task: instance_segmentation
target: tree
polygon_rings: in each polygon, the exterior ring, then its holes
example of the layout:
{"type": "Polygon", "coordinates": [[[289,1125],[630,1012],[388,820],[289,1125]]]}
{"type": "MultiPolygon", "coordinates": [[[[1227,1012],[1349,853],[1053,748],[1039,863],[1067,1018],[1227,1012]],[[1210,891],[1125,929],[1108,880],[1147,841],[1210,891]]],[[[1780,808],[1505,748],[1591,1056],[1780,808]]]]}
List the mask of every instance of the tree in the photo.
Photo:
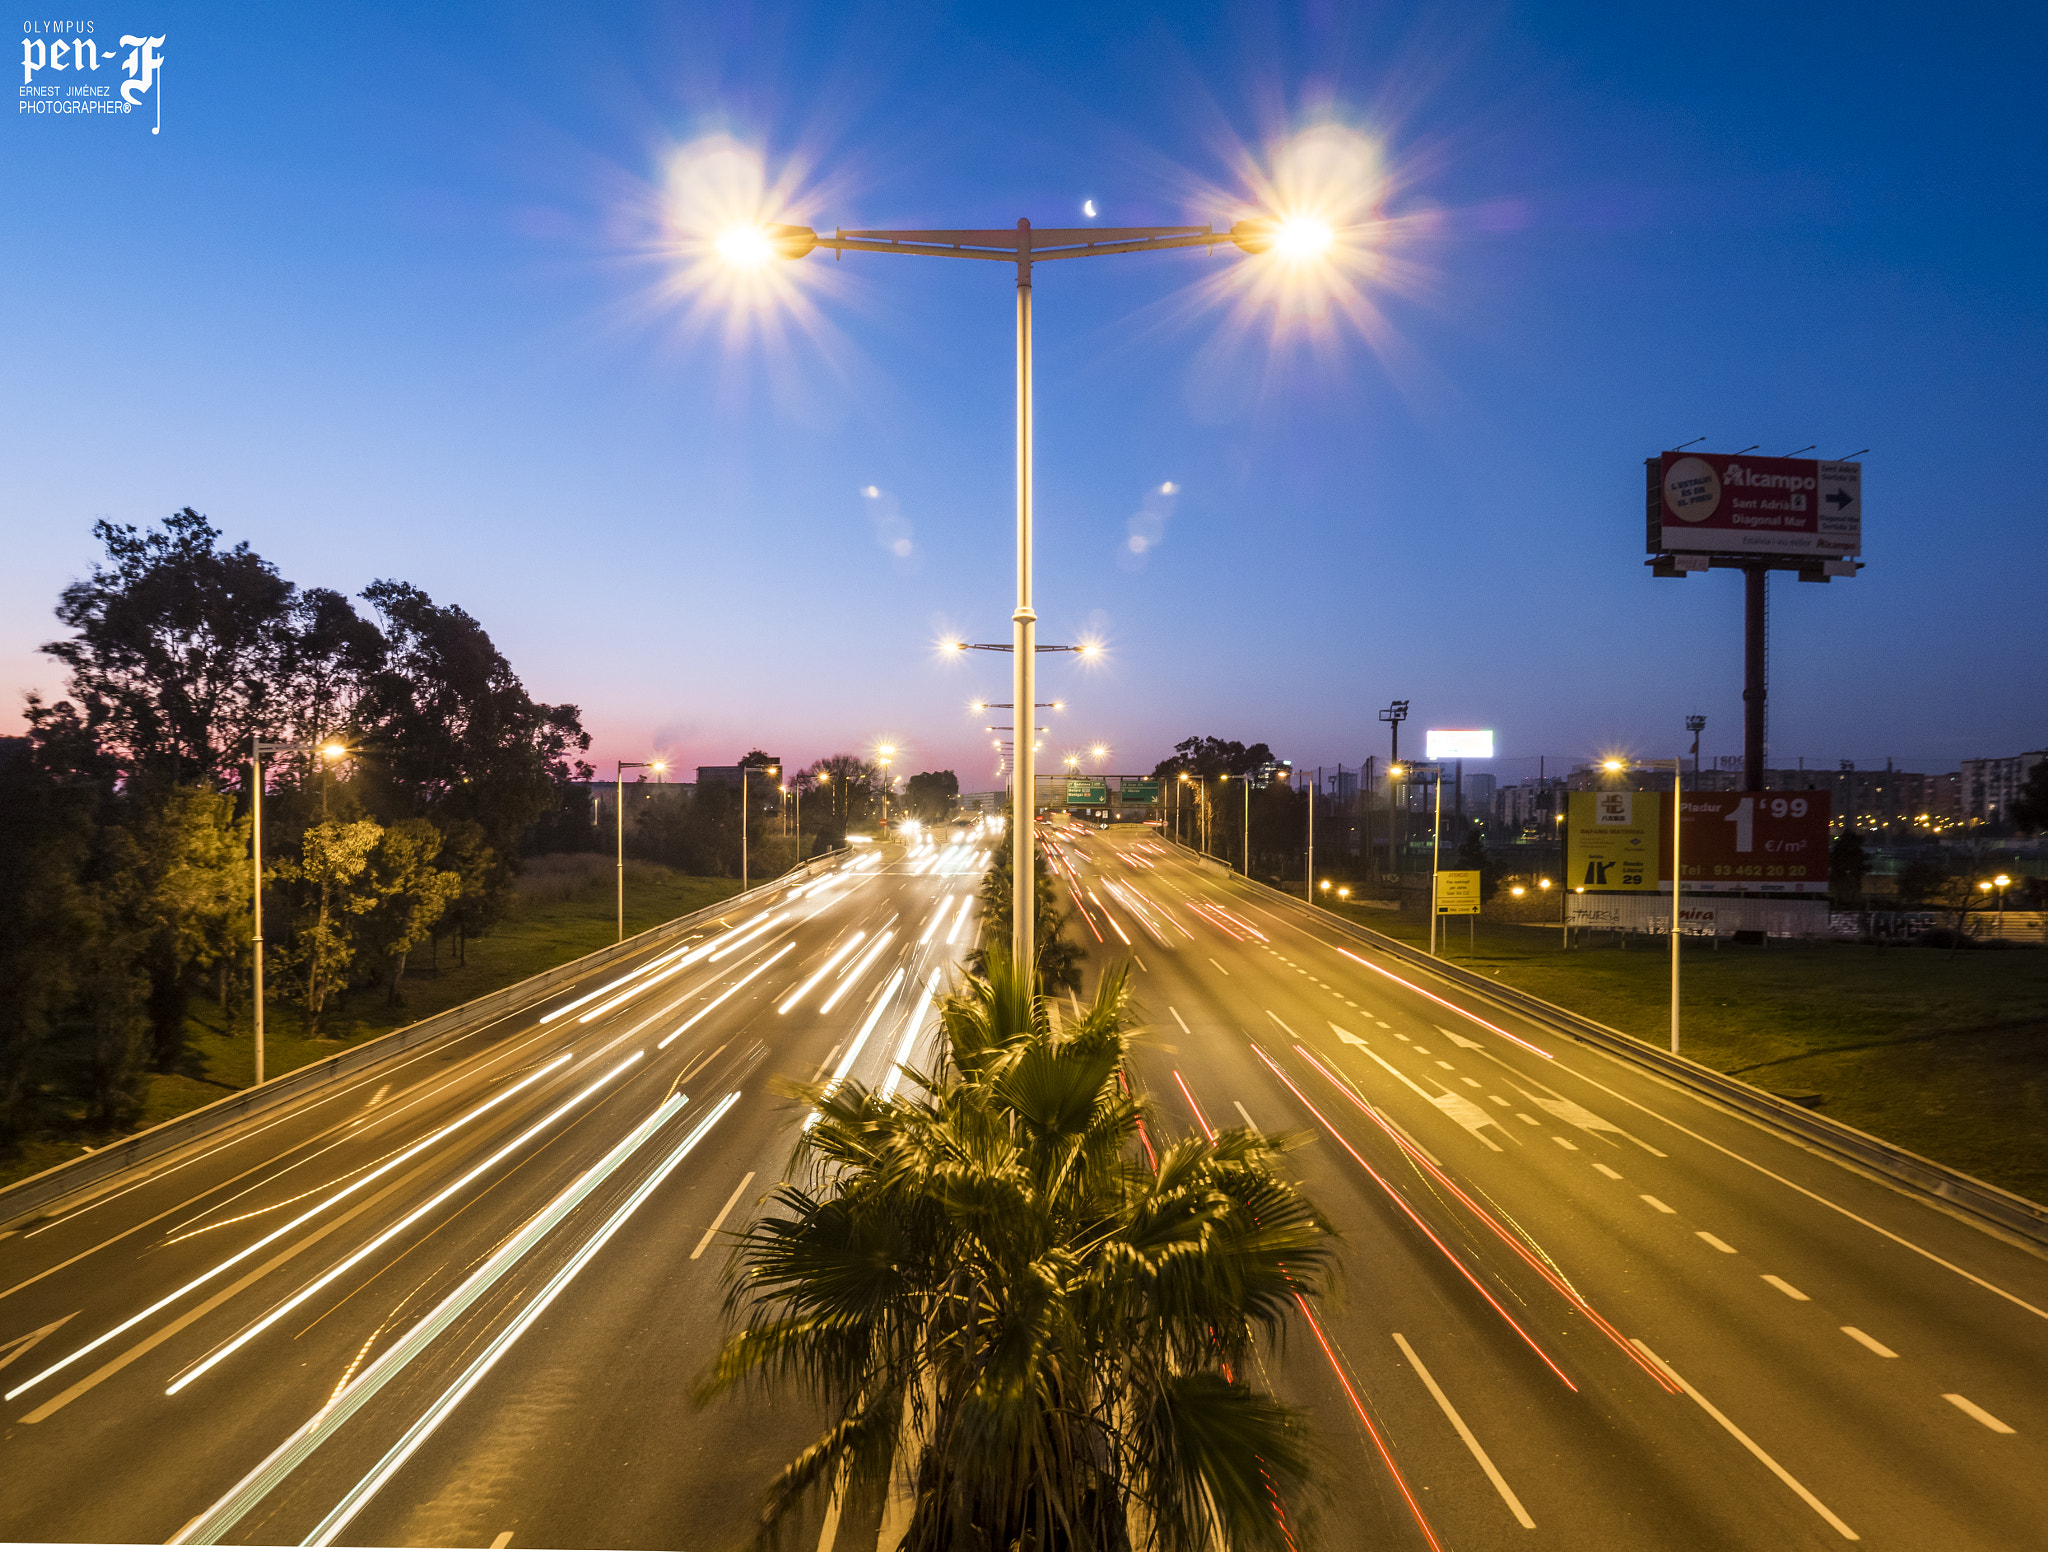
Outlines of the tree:
{"type": "Polygon", "coordinates": [[[1483,833],[1478,828],[1472,828],[1467,831],[1454,857],[1458,869],[1480,873],[1481,903],[1492,899],[1498,885],[1498,870],[1490,858],[1483,833]]]}
{"type": "Polygon", "coordinates": [[[0,739],[0,1146],[11,1146],[36,1126],[42,1106],[42,1084],[49,1073],[61,1025],[74,1001],[84,970],[80,947],[98,925],[97,913],[81,882],[93,846],[95,791],[87,785],[63,782],[38,767],[29,739],[0,739]]]}
{"type": "Polygon", "coordinates": [[[1274,762],[1274,756],[1265,742],[1246,745],[1236,741],[1197,736],[1186,739],[1176,745],[1174,754],[1158,764],[1152,774],[1159,779],[1172,779],[1184,771],[1209,781],[1224,775],[1241,776],[1274,762]]]}
{"type": "Polygon", "coordinates": [[[2029,768],[2026,782],[2009,806],[2008,814],[2015,828],[2022,833],[2033,834],[2048,830],[2048,760],[2043,760],[2029,768]]]}
{"type": "Polygon", "coordinates": [[[959,783],[956,773],[949,770],[916,773],[907,780],[903,794],[904,807],[912,814],[929,823],[941,823],[951,818],[958,807],[959,783]]]}
{"type": "Polygon", "coordinates": [[[815,761],[803,775],[816,786],[818,796],[812,807],[823,806],[835,830],[843,832],[846,827],[867,822],[876,812],[880,787],[880,771],[878,767],[852,754],[840,753],[815,761]]]}
{"type": "Polygon", "coordinates": [[[564,782],[593,774],[579,756],[590,745],[575,705],[546,705],[533,701],[480,624],[458,607],[439,605],[411,584],[381,579],[363,591],[383,622],[385,650],[356,705],[367,776],[374,789],[369,808],[391,819],[424,818],[443,826],[461,818],[479,824],[492,857],[479,892],[472,896],[477,920],[487,927],[509,905],[522,835],[557,803],[564,782]]]}
{"type": "Polygon", "coordinates": [[[1950,879],[1950,872],[1940,862],[1924,859],[1916,859],[1901,869],[1897,877],[1896,892],[1900,905],[1921,904],[1936,900],[1944,894],[1950,879]]]}
{"type": "Polygon", "coordinates": [[[248,821],[236,821],[232,799],[208,788],[180,785],[151,788],[146,785],[126,794],[115,814],[127,823],[137,846],[137,886],[144,892],[133,912],[142,931],[142,965],[149,979],[150,1065],[159,1072],[174,1072],[190,1063],[186,1019],[190,999],[207,971],[233,957],[249,935],[248,821]]]}
{"type": "Polygon", "coordinates": [[[303,978],[302,1000],[308,1009],[308,1032],[317,1035],[322,1014],[332,994],[346,987],[356,956],[355,919],[373,903],[363,887],[363,876],[384,829],[372,820],[325,820],[304,831],[299,861],[279,864],[275,871],[279,880],[300,884],[300,910],[286,960],[303,978]]]}
{"type": "Polygon", "coordinates": [[[90,905],[90,923],[78,945],[76,995],[67,1019],[78,1076],[74,1086],[85,1093],[88,1123],[105,1127],[128,1124],[140,1113],[143,1075],[154,1045],[151,976],[142,968],[148,944],[160,931],[147,863],[132,834],[117,825],[100,828],[85,873],[84,893],[90,905]]]}
{"type": "Polygon", "coordinates": [[[726,1309],[738,1328],[699,1387],[700,1401],[749,1381],[822,1404],[829,1428],[787,1466],[765,1499],[764,1538],[809,1493],[839,1485],[848,1505],[873,1511],[900,1458],[916,1489],[904,1549],[1125,1549],[1127,1515],[1143,1515],[1161,1552],[1293,1548],[1287,1524],[1312,1492],[1311,1453],[1301,1416],[1245,1382],[1305,1299],[1319,1294],[1332,1254],[1327,1220],[1276,1171],[1280,1143],[1245,1127],[1167,1145],[1151,1171],[1135,1149],[1148,1106],[1118,1081],[1134,1040],[1124,972],[1105,974],[1091,1008],[1068,1024],[1006,964],[941,1005],[944,1050],[935,1073],[909,1075],[920,1096],[885,1098],[856,1084],[787,1086],[820,1113],[797,1147],[798,1180],[777,1190],[774,1209],[741,1236],[726,1309]]]}
{"type": "MultiPolygon", "coordinates": [[[[1042,852],[1033,847],[1036,879],[1035,945],[1040,983],[1048,993],[1080,989],[1084,950],[1065,932],[1067,917],[1058,905],[1057,888],[1042,852]]],[[[1011,882],[1013,866],[1010,846],[1001,845],[981,888],[982,922],[978,946],[968,955],[967,964],[976,974],[987,976],[996,960],[1009,954],[1013,931],[1011,882]]]]}
{"type": "Polygon", "coordinates": [[[400,984],[410,950],[427,940],[438,921],[462,893],[463,879],[458,872],[435,867],[443,846],[442,834],[423,819],[404,819],[384,829],[369,852],[361,876],[360,905],[355,908],[363,957],[377,963],[386,980],[388,1006],[403,1006],[400,984]]]}
{"type": "Polygon", "coordinates": [[[148,532],[102,520],[92,532],[106,547],[108,562],[63,590],[57,618],[77,634],[41,648],[66,666],[77,711],[71,716],[128,773],[148,772],[173,781],[228,781],[255,731],[276,726],[270,705],[286,690],[295,589],[245,543],[225,552],[216,546],[221,533],[189,506],[148,532]]]}
{"type": "Polygon", "coordinates": [[[1860,895],[1868,864],[1862,835],[1854,827],[1845,827],[1831,842],[1829,850],[1829,870],[1831,891],[1843,897],[1860,895]]]}

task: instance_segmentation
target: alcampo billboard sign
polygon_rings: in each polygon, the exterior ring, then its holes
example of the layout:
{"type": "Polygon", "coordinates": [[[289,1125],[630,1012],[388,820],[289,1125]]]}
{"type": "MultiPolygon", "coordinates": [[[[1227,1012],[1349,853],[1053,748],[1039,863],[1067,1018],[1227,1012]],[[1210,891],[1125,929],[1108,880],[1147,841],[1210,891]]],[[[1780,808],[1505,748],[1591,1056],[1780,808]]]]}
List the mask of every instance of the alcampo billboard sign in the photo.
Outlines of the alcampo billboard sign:
{"type": "Polygon", "coordinates": [[[1672,451],[1646,461],[1647,548],[1651,554],[1704,553],[1763,557],[1778,556],[1842,559],[1862,554],[1860,463],[1672,451]]]}

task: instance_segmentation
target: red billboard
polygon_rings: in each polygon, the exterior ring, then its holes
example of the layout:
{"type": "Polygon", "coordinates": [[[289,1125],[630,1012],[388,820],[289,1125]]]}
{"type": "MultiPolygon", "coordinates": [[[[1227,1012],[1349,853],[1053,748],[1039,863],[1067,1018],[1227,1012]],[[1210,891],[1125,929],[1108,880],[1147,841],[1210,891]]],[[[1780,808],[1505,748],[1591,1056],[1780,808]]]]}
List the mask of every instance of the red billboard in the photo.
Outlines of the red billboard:
{"type": "MultiPolygon", "coordinates": [[[[1683,793],[1682,817],[1682,886],[1685,893],[1825,894],[1827,890],[1831,793],[1823,791],[1683,793]]],[[[1661,830],[1660,875],[1668,883],[1671,875],[1670,836],[1668,825],[1661,830]]]]}
{"type": "Polygon", "coordinates": [[[1860,462],[1671,452],[1646,461],[1647,548],[1652,554],[1699,553],[1839,559],[1861,555],[1860,462]]]}

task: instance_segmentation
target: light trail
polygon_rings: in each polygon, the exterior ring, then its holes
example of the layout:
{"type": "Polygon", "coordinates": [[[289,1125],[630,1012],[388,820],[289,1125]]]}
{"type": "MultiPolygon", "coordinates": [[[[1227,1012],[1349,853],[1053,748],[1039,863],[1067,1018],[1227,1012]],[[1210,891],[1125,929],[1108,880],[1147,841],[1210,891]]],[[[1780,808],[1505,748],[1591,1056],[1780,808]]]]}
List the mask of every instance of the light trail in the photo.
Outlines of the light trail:
{"type": "MultiPolygon", "coordinates": [[[[826,1086],[824,1097],[828,1097],[842,1083],[905,976],[905,970],[899,967],[878,996],[872,1009],[826,1086]]],[[[820,1112],[814,1109],[803,1124],[806,1132],[814,1126],[820,1112]]]]}
{"type": "Polygon", "coordinates": [[[812,990],[834,967],[866,937],[865,929],[855,931],[845,944],[825,962],[815,974],[807,980],[779,1006],[778,1013],[787,1014],[793,1006],[812,990]]]}
{"type": "Polygon", "coordinates": [[[1294,1045],[1295,1051],[1386,1133],[1410,1157],[1462,1203],[1587,1320],[1668,1392],[1673,1393],[1664,1376],[1635,1350],[1631,1343],[1544,1261],[1477,1202],[1373,1108],[1361,1100],[1301,1044],[1294,1045]]]}
{"type": "Polygon", "coordinates": [[[1574,1393],[1579,1389],[1480,1281],[1477,1277],[1428,1225],[1389,1181],[1370,1165],[1255,1041],[1251,1048],[1259,1058],[1322,1124],[1328,1133],[1374,1180],[1397,1206],[1438,1249],[1539,1358],[1574,1393]]]}
{"type": "Polygon", "coordinates": [[[1342,947],[1336,946],[1338,952],[1367,968],[1431,1000],[1478,1025],[1547,1060],[1554,1060],[1552,1054],[1446,1000],[1342,947]]]}
{"type": "Polygon", "coordinates": [[[794,940],[784,945],[769,957],[657,1043],[657,1049],[665,1049],[669,1044],[712,1012],[725,1001],[768,970],[786,954],[794,950],[794,940]]]}
{"type": "Polygon", "coordinates": [[[960,908],[946,939],[948,945],[955,943],[959,939],[975,897],[970,893],[962,897],[960,908]]]}
{"type": "MultiPolygon", "coordinates": [[[[173,1536],[168,1544],[214,1544],[456,1320],[609,1175],[651,1137],[687,1100],[687,1096],[671,1095],[610,1152],[562,1192],[392,1348],[383,1353],[329,1403],[313,1415],[209,1509],[173,1536]]],[[[734,1093],[708,1120],[715,1120],[738,1095],[734,1093]]]]}
{"type": "Polygon", "coordinates": [[[924,932],[917,941],[920,948],[929,941],[947,914],[951,906],[950,898],[941,897],[924,932]]]}
{"type": "Polygon", "coordinates": [[[921,1030],[925,1010],[936,998],[939,979],[938,971],[932,970],[919,1000],[906,1024],[902,1039],[881,1092],[881,1098],[886,1101],[893,1097],[903,1075],[903,1064],[908,1060],[915,1041],[921,1030]]]}
{"type": "Polygon", "coordinates": [[[321,1547],[328,1546],[536,1321],[613,1236],[693,1150],[699,1141],[740,1096],[735,1092],[728,1095],[647,1178],[506,1329],[500,1333],[364,1479],[336,1507],[302,1545],[321,1547]]]}
{"type": "Polygon", "coordinates": [[[534,1125],[295,1294],[173,1381],[164,1394],[173,1396],[233,1354],[279,1320],[507,1158],[642,1059],[644,1051],[628,1057],[534,1125]]]}
{"type": "Polygon", "coordinates": [[[837,1002],[860,978],[873,963],[893,936],[893,929],[886,929],[874,939],[868,950],[844,973],[839,985],[826,1000],[819,1010],[821,1014],[829,1012],[837,1002]]]}
{"type": "Polygon", "coordinates": [[[10,1390],[3,1399],[10,1401],[164,1309],[186,1295],[305,1224],[335,1204],[358,1191],[507,1100],[571,1060],[572,1052],[566,1052],[460,1117],[323,1200],[319,1204],[221,1262],[153,1304],[10,1390]]]}
{"type": "Polygon", "coordinates": [[[785,912],[756,926],[743,936],[727,943],[709,955],[709,962],[715,963],[735,951],[745,943],[765,933],[781,922],[786,921],[791,913],[785,912]]]}

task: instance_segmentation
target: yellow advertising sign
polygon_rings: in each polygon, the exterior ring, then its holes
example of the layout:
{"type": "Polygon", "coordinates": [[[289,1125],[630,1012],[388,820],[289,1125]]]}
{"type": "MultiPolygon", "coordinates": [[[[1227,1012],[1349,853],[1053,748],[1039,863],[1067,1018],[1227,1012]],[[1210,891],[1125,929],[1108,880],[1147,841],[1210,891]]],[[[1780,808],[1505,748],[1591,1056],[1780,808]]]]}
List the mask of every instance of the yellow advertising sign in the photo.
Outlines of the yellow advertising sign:
{"type": "Polygon", "coordinates": [[[1436,875],[1436,896],[1435,911],[1437,915],[1478,915],[1481,905],[1481,875],[1477,870],[1467,871],[1439,871],[1436,875]]]}
{"type": "Polygon", "coordinates": [[[1661,794],[1604,790],[1569,793],[1569,836],[1568,883],[1575,892],[1658,892],[1661,794]]]}

